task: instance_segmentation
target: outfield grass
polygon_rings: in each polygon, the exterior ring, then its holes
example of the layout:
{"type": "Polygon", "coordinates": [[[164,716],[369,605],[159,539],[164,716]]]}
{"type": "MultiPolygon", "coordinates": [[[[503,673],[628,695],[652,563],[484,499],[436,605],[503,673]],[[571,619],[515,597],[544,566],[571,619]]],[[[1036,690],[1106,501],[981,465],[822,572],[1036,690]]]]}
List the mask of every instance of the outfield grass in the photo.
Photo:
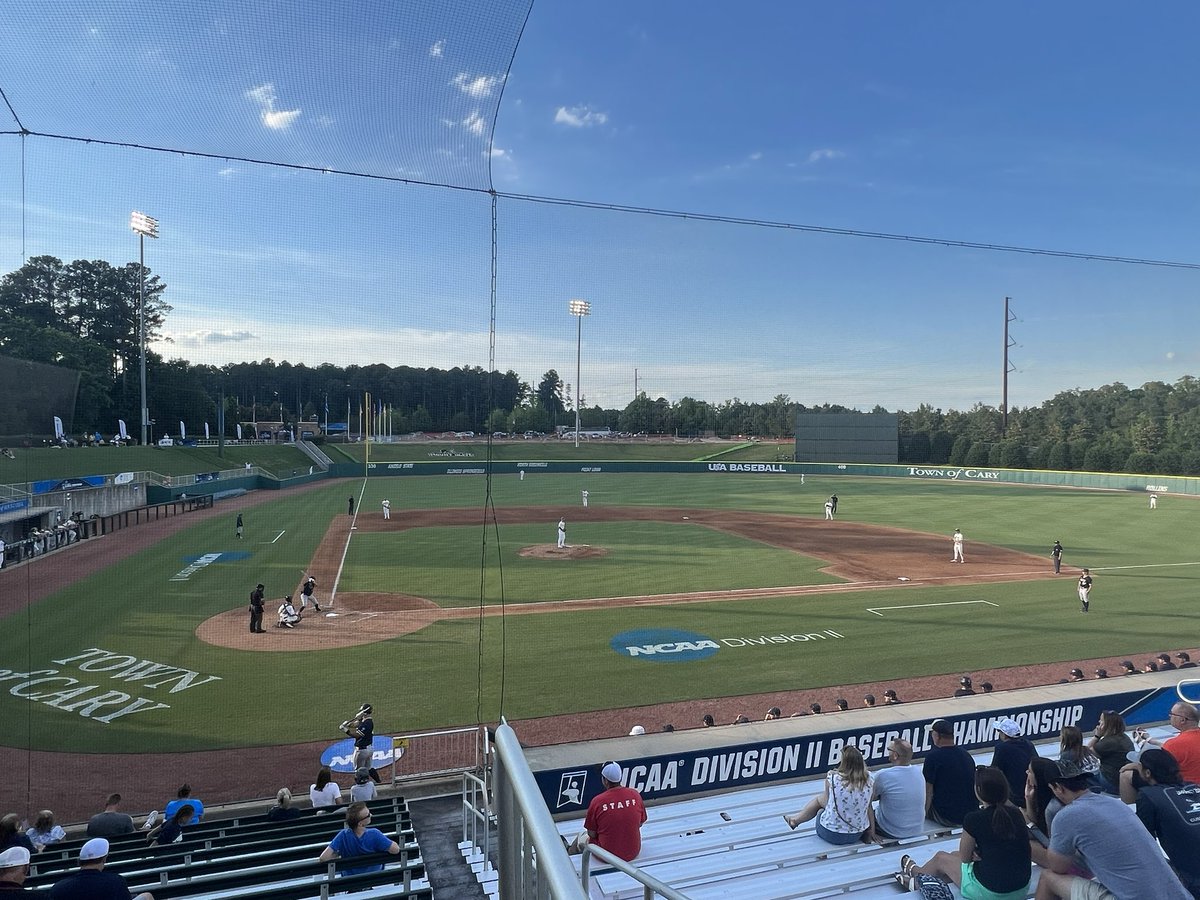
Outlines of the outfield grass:
{"type": "MultiPolygon", "coordinates": [[[[1106,656],[1139,658],[1194,641],[1192,603],[1200,580],[1190,501],[1166,496],[1152,513],[1135,493],[871,479],[736,475],[535,475],[492,478],[494,505],[546,506],[546,524],[484,531],[483,527],[355,534],[342,589],[405,590],[457,605],[496,600],[499,550],[503,560],[506,601],[813,580],[813,561],[702,528],[644,523],[590,525],[574,514],[585,486],[593,503],[741,509],[819,517],[825,496],[838,492],[841,518],[949,535],[957,526],[966,534],[968,561],[973,542],[988,542],[1048,557],[1051,541],[1062,539],[1068,565],[1087,565],[1097,572],[1091,614],[1079,614],[1073,576],[1042,581],[573,612],[440,622],[412,635],[355,648],[262,654],[211,647],[194,638],[196,626],[219,611],[244,608],[250,587],[263,580],[271,601],[294,588],[333,516],[342,515],[350,493],[370,512],[387,496],[396,510],[483,505],[483,478],[421,477],[339,481],[305,494],[284,495],[246,512],[247,540],[233,540],[237,500],[222,502],[225,512],[5,619],[0,632],[0,666],[15,672],[47,671],[169,704],[171,709],[129,715],[108,725],[0,690],[0,716],[9,745],[80,751],[178,751],[331,738],[330,726],[368,696],[380,711],[380,729],[424,728],[495,719],[502,689],[506,716],[522,717],[695,698],[699,714],[713,698],[1005,666],[1106,656]],[[687,663],[654,662],[618,655],[609,643],[621,631],[674,627],[718,640],[834,630],[845,638],[723,648],[708,659],[687,663]],[[220,679],[174,693],[55,663],[93,647],[189,669],[220,679]],[[515,550],[528,543],[550,543],[557,516],[565,514],[573,542],[600,543],[615,549],[607,558],[571,563],[521,560],[515,550]],[[195,556],[218,551],[247,552],[247,558],[213,563],[180,582],[169,580],[195,556]],[[873,612],[868,607],[981,601],[994,602],[873,612]]],[[[29,585],[19,569],[5,586],[17,595],[29,585]]]]}
{"type": "MultiPolygon", "coordinates": [[[[492,558],[495,563],[485,574],[483,589],[486,602],[522,602],[644,595],[676,592],[834,583],[843,580],[818,571],[828,563],[698,525],[647,522],[581,523],[570,528],[571,544],[605,547],[608,556],[573,560],[522,557],[517,552],[521,547],[555,542],[555,523],[504,527],[492,558]],[[668,560],[663,558],[664,548],[670,548],[668,560]]],[[[352,542],[342,590],[401,592],[429,599],[443,606],[471,606],[480,603],[480,572],[461,563],[479,552],[479,529],[439,527],[357,535],[352,542]]]]}

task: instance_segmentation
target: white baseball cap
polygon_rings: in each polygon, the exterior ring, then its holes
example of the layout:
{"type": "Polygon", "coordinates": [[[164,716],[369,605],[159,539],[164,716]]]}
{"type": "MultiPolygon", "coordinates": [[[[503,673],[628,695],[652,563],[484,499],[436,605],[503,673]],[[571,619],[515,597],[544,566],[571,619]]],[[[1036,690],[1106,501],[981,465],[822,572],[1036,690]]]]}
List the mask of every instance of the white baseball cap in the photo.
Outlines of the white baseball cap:
{"type": "Polygon", "coordinates": [[[602,777],[610,782],[619,783],[621,780],[622,770],[619,764],[615,762],[609,762],[604,765],[601,771],[602,777]]]}
{"type": "Polygon", "coordinates": [[[81,849],[79,855],[79,860],[82,862],[91,861],[107,857],[110,847],[109,842],[103,838],[93,838],[85,843],[81,849]]]}
{"type": "Polygon", "coordinates": [[[28,850],[23,847],[15,846],[7,849],[0,854],[0,869],[28,865],[30,861],[30,854],[28,850]]]}

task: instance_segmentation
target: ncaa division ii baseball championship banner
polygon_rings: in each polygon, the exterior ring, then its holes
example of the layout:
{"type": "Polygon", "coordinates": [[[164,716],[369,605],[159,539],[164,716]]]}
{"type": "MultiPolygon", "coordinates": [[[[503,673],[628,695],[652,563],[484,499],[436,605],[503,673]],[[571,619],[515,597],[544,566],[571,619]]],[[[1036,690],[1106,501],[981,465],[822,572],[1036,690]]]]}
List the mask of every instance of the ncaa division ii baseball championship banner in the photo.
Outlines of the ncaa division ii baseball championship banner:
{"type": "MultiPolygon", "coordinates": [[[[886,726],[844,730],[830,730],[815,734],[620,760],[624,784],[639,791],[646,801],[791,780],[821,774],[839,763],[842,748],[852,744],[861,751],[869,767],[886,762],[888,743],[900,737],[912,743],[915,758],[923,757],[932,746],[928,727],[934,718],[902,720],[903,707],[896,708],[897,722],[886,726]]],[[[1026,736],[1035,741],[1056,737],[1064,726],[1073,725],[1088,730],[1096,724],[1103,710],[1121,710],[1129,726],[1165,720],[1176,697],[1174,688],[1165,686],[1085,698],[990,710],[970,715],[944,716],[954,727],[956,743],[971,751],[992,747],[998,739],[997,723],[1006,717],[1016,720],[1026,736]]],[[[585,810],[591,799],[601,791],[598,759],[582,764],[533,772],[552,814],[573,814],[585,810]]],[[[832,724],[839,714],[821,716],[832,724]]],[[[793,720],[783,719],[778,726],[793,720]]]]}

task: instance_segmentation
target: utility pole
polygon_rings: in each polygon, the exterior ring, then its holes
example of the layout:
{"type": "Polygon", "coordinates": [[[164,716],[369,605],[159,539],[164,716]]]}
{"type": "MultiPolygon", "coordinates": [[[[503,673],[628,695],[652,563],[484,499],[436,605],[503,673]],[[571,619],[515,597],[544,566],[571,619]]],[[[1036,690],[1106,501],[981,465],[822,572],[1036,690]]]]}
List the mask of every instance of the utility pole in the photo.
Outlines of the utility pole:
{"type": "Polygon", "coordinates": [[[1007,436],[1008,416],[1008,374],[1016,369],[1010,363],[1009,350],[1017,344],[1009,335],[1009,324],[1016,319],[1010,309],[1010,297],[1004,297],[1004,316],[1002,362],[1002,395],[1001,412],[1002,416],[1001,431],[1001,437],[1007,436]]]}

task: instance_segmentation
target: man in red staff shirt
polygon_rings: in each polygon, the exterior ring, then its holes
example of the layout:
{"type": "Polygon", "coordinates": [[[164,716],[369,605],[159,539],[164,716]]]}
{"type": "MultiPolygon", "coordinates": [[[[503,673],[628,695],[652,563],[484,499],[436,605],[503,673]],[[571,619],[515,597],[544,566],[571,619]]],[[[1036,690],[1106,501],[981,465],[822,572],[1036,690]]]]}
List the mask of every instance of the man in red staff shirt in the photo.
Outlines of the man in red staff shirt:
{"type": "Polygon", "coordinates": [[[601,768],[601,779],[605,789],[594,798],[589,805],[584,824],[590,841],[626,861],[633,861],[641,850],[640,828],[648,817],[641,797],[637,791],[621,785],[622,769],[616,762],[608,762],[601,768]]]}

